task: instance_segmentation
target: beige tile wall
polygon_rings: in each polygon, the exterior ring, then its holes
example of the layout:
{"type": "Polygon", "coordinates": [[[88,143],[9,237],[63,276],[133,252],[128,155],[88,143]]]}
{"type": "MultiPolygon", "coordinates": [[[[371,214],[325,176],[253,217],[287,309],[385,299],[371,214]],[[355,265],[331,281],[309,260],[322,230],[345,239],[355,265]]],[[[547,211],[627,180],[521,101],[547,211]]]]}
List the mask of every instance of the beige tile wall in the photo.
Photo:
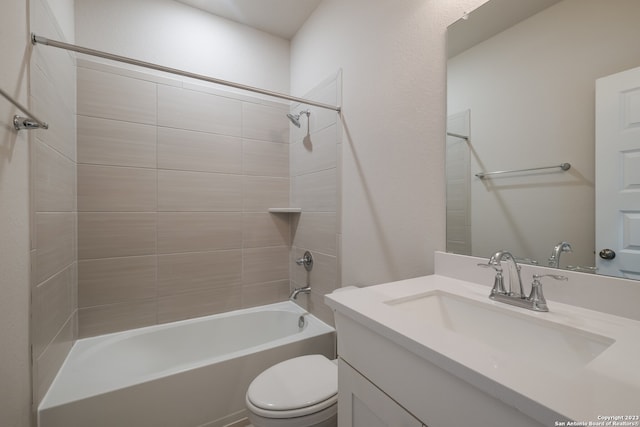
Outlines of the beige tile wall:
{"type": "MultiPolygon", "coordinates": [[[[286,300],[291,286],[303,286],[309,280],[314,290],[309,298],[301,295],[299,302],[329,323],[334,323],[321,297],[339,286],[339,189],[340,127],[336,113],[311,107],[310,133],[288,126],[286,106],[199,86],[79,60],[63,50],[35,47],[32,52],[30,103],[35,112],[51,124],[50,130],[31,133],[32,327],[34,408],[40,402],[76,338],[286,300]],[[292,261],[308,248],[316,257],[316,268],[308,277],[292,261]],[[268,207],[301,206],[305,212],[294,216],[266,213],[268,207]]],[[[42,36],[64,39],[48,7],[40,0],[31,0],[31,28],[42,36]]],[[[338,78],[330,79],[308,95],[315,100],[338,104],[340,85],[338,78]]]]}
{"type": "Polygon", "coordinates": [[[78,61],[78,281],[79,335],[83,337],[232,310],[284,300],[289,292],[290,226],[288,217],[266,213],[269,207],[289,207],[289,123],[285,116],[288,111],[287,105],[226,92],[86,61],[78,61]]]}
{"type": "MultiPolygon", "coordinates": [[[[298,105],[291,109],[297,114],[301,110],[311,110],[308,129],[306,116],[302,117],[300,129],[292,127],[290,150],[291,190],[291,205],[302,208],[302,213],[291,218],[291,239],[292,243],[290,266],[292,287],[311,286],[311,295],[299,294],[298,299],[300,304],[322,320],[333,325],[333,314],[324,302],[324,295],[341,286],[340,281],[339,243],[341,237],[339,216],[340,208],[340,162],[342,146],[341,127],[338,114],[333,111],[305,105],[298,105]],[[308,272],[293,261],[301,257],[307,249],[313,254],[314,264],[312,271],[308,272]]],[[[326,80],[304,97],[332,105],[340,105],[341,93],[341,77],[339,73],[334,77],[326,80]]]]}
{"type": "MultiPolygon", "coordinates": [[[[77,254],[76,235],[77,224],[76,176],[76,97],[75,60],[68,52],[44,47],[33,47],[31,52],[30,75],[30,105],[36,115],[49,123],[49,130],[30,131],[31,183],[31,327],[33,398],[34,410],[44,396],[77,336],[77,254]]],[[[31,0],[30,5],[31,30],[40,35],[64,40],[64,36],[57,26],[56,21],[45,2],[38,0],[31,0]]]]}

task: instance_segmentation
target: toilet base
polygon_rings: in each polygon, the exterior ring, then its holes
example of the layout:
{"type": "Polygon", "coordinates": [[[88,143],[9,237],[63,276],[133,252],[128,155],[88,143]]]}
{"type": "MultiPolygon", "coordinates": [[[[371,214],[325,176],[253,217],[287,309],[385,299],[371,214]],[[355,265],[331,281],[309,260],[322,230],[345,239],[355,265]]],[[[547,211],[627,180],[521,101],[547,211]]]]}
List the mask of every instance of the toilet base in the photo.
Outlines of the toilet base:
{"type": "Polygon", "coordinates": [[[328,407],[321,411],[301,417],[289,418],[269,418],[255,414],[248,410],[248,418],[254,427],[337,427],[337,403],[329,407],[328,407]]]}

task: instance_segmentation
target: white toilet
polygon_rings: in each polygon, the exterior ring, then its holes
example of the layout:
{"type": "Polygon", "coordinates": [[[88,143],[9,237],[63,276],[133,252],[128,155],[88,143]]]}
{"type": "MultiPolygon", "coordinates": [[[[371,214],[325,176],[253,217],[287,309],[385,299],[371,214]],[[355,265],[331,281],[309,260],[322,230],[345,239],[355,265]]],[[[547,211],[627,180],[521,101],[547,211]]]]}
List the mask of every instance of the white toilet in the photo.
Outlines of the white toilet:
{"type": "Polygon", "coordinates": [[[337,382],[338,376],[336,363],[321,355],[306,355],[281,362],[269,368],[257,376],[249,386],[246,396],[246,403],[249,414],[248,418],[254,427],[337,427],[337,382]]]}

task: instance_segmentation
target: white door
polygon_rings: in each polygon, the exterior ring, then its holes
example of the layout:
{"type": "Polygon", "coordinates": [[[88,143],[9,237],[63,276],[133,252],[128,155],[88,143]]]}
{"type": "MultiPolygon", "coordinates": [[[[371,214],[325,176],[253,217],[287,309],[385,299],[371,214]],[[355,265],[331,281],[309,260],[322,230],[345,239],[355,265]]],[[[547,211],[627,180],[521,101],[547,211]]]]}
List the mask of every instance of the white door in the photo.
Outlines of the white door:
{"type": "Polygon", "coordinates": [[[600,274],[640,279],[640,68],[636,68],[596,80],[596,265],[600,274]]]}

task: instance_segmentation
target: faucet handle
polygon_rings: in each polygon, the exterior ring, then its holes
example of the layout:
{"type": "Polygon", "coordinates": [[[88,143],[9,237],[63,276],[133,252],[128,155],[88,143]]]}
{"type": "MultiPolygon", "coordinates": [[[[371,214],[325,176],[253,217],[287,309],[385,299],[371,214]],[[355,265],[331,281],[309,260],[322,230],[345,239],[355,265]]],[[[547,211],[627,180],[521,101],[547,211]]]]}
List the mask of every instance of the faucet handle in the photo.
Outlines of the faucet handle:
{"type": "Polygon", "coordinates": [[[532,306],[535,311],[541,311],[545,312],[549,311],[546,302],[546,300],[543,294],[542,285],[540,279],[544,277],[550,277],[556,280],[568,280],[567,276],[552,274],[545,274],[543,275],[533,274],[533,281],[531,285],[531,291],[529,296],[527,299],[532,302],[532,306]]]}
{"type": "Polygon", "coordinates": [[[503,269],[501,265],[496,263],[492,263],[491,260],[487,264],[483,263],[478,263],[477,266],[485,268],[492,268],[496,271],[496,275],[494,279],[494,284],[490,296],[491,297],[497,294],[505,295],[507,293],[504,284],[504,278],[502,274],[503,269]]]}
{"type": "Polygon", "coordinates": [[[305,251],[304,255],[300,258],[295,260],[296,264],[299,265],[304,266],[304,267],[307,271],[311,271],[313,267],[313,258],[312,254],[308,251],[305,251]]]}
{"type": "Polygon", "coordinates": [[[498,272],[502,272],[502,268],[500,264],[495,264],[490,261],[487,263],[478,263],[477,266],[485,268],[492,268],[496,271],[498,272]]]}
{"type": "Polygon", "coordinates": [[[551,277],[557,280],[567,281],[568,277],[562,275],[550,274],[539,275],[537,274],[533,274],[534,283],[538,282],[535,286],[540,285],[539,279],[543,277],[551,277]]]}

